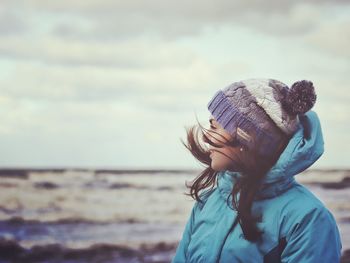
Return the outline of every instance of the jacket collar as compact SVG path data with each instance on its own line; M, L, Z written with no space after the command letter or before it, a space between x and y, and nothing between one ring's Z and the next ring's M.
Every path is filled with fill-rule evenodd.
M292 137L276 163L268 172L263 180L261 187L254 200L257 200L271 198L277 196L291 187L295 181L295 175L305 170L318 160L324 151L324 142L319 118L315 111L309 111L303 115L299 115L299 121L298 128ZM218 180L217 182L220 193L226 200L230 194L233 186L239 176L243 176L238 172L234 172L226 170L218 172ZM230 196L230 204L232 201L232 196Z

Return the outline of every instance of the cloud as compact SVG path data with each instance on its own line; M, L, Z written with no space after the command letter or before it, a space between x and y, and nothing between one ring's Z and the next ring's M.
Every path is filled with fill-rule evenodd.
M29 27L26 25L24 20L15 10L11 9L4 8L4 6L3 6L1 7L0 8L0 37L3 36L17 35L22 33L26 31Z
M7 58L21 59L50 64L61 64L69 66L81 66L88 65L106 67L125 68L140 68L179 67L188 65L191 61L195 59L195 55L186 49L171 44L163 45L155 42L141 41L132 41L125 43L86 43L82 41L65 41L64 39L48 37L44 38L16 37L3 38L0 44L0 55Z
M167 40L175 40L179 38L198 35L202 33L205 28L217 28L221 26L240 25L252 28L256 30L275 35L289 35L298 34L312 30L322 14L316 6L297 3L294 5L284 5L278 4L267 6L259 4L259 1L249 4L244 4L231 1L221 1L214 4L208 1L202 2L198 5L185 3L177 3L173 5L166 2L162 3L157 1L153 1L144 6L140 3L131 5L129 4L118 4L112 7L113 13L107 10L102 11L100 6L95 12L90 9L94 5L77 8L76 12L83 14L83 19L71 26L72 23L66 21L59 24L52 30L53 34L66 38L75 38L88 39L89 37L107 40L114 39L118 40L138 37L146 32L163 38ZM68 9L63 12L71 12Z
M194 111L201 116L210 117L205 105L216 90L236 80L257 76L278 78L288 84L304 78L312 80L317 88L318 100L315 108L320 114L325 131L333 148L331 155L335 155L339 147L338 138L344 141L349 137L341 131L348 131L348 67L348 17L349 5L341 1L267 1L220 1L189 2L88 0L82 1L48 1L30 0L22 2L4 0L5 6L0 13L5 15L1 23L9 24L8 28L0 26L0 118L2 122L0 129L3 160L2 164L17 163L44 164L123 164L138 165L175 164L172 158L176 157L176 166L185 163L178 137L184 134L183 124L195 124ZM337 159L329 156L325 163L337 163ZM171 155L165 153L165 148L170 149ZM152 155L147 154L152 148Z
M28 59L40 59L48 63L64 63L77 66L88 64L116 67L151 67L155 65L174 64L185 64L193 58L184 49L174 57L176 60L169 63L168 54L178 50L173 48L175 41L180 40L185 37L194 38L204 33L206 29L217 30L223 27L235 28L239 26L252 29L259 35L268 35L279 38L286 37L305 40L305 44L336 55L343 55L348 56L349 22L347 14L350 10L350 5L345 1L332 2L328 1L310 1L306 3L301 1L271 1L262 3L261 1L233 1L221 0L215 3L207 0L198 4L184 1L173 3L158 0L145 2L131 1L90 0L86 1L49 1L33 0L21 5L21 11L12 3L6 12L17 18L21 17L21 25L27 24L24 34L13 34L19 38L3 38L0 43L1 56ZM155 44L160 37L167 44L165 50ZM155 57L154 52L163 54ZM334 41L330 38L338 38L339 41ZM131 51L135 56L129 56Z
M199 59L182 68L169 68L129 69L110 68L90 66L80 67L73 67L49 65L38 63L17 62L15 67L4 77L0 78L0 82L2 94L14 98L22 99L45 100L80 100L84 101L105 100L118 100L125 99L126 96L137 97L142 97L147 93L159 93L186 92L190 93L195 91L202 92L210 90L216 78L216 72L220 72L221 66L211 65L204 60Z
M342 57L347 60L350 58L350 48L349 50L350 42L350 18L348 15L344 16L336 17L331 20L323 21L319 27L311 34L306 37L306 40L309 45L321 51L322 52L326 52L337 56Z
M128 1L95 0L79 1L56 1L30 0L24 6L28 15L43 12L49 14L54 22L51 29L53 34L62 38L83 39L99 39L103 41L128 39L146 35L160 36L168 40L174 40L182 37L199 35L206 27L216 28L227 25L238 25L250 27L256 30L275 35L292 35L309 32L314 29L318 22L326 16L330 5L334 5L334 1L310 1L306 3L302 1L274 1L262 2L258 0L248 1L237 1L221 0L214 2L207 0L196 2L189 2L184 0L175 2L166 2L159 0L141 2L136 0ZM346 1L338 1L337 5L341 8L348 5Z

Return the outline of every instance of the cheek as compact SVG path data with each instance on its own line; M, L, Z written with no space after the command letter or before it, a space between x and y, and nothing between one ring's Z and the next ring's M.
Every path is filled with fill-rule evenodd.
M210 163L211 168L217 171L224 170L231 166L232 164L232 160L226 156L219 152L215 151L214 150L210 157L211 159L211 165ZM227 154L226 151L225 154Z
M224 163L229 162L231 161L230 156L231 158L232 153L229 149L225 148L220 148L222 149L215 150L210 154L210 158L213 160Z

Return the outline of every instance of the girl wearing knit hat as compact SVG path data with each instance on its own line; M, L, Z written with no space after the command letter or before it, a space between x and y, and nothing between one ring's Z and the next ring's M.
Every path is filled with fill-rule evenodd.
M321 201L306 188L295 180L294 176L310 167L324 153L324 142L320 123L317 113L311 110L317 100L313 83L306 80L295 82L290 88L279 80L255 78L235 82L216 92L208 103L210 128L206 129L199 124L187 130L187 140L186 148L201 162L208 166L188 186L190 195L195 201L172 262L242 262L246 263L265 262L303 262L340 262L342 245L338 228L334 217ZM202 139L209 147L200 144Z

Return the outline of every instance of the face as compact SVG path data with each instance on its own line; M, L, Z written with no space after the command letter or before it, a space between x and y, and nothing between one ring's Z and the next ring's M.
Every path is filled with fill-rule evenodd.
M232 136L211 116L209 120L210 124L209 134L207 135L211 142L217 145L224 146L220 148L213 146L209 144L208 145L211 152L210 156L211 160L211 168L216 171L222 171L227 169L232 164L232 160L228 156L232 156L233 153L237 151L239 147L235 147L224 145L223 142L227 142L232 140Z

